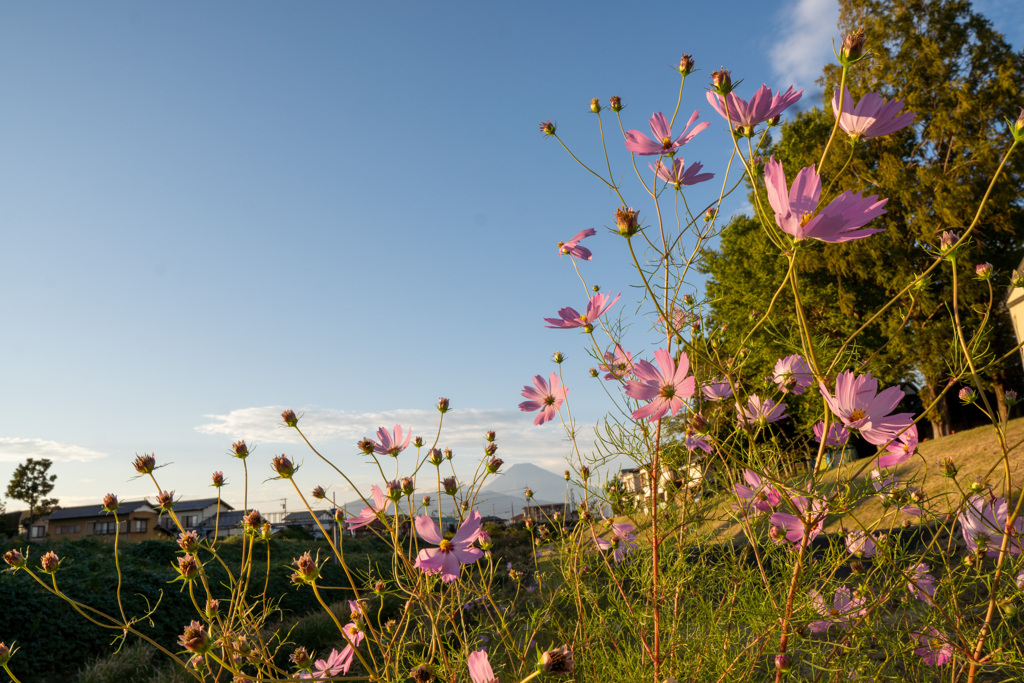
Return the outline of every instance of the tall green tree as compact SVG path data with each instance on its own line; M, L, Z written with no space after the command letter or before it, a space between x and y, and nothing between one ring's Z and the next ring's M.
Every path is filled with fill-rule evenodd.
M48 514L58 503L58 499L46 497L54 488L57 475L48 473L53 461L44 458L38 460L29 457L26 462L18 465L7 488L7 497L29 504L29 513L26 523L27 529L31 527L37 516Z
M851 68L846 83L857 101L870 91L901 100L917 116L913 126L898 133L852 145L840 132L821 171L825 185L845 165L842 178L822 200L826 202L846 189L888 198L887 214L871 224L886 231L866 239L840 244L816 244L801 248L798 260L802 293L812 331L821 340L843 338L931 265L942 233L968 227L1010 141L1005 121L1019 115L1024 83L1024 53L1014 51L988 21L963 0L840 0L840 30L846 34L863 27L870 56ZM958 363L951 315L952 269L938 268L925 284L906 295L857 338L863 351L840 366L872 371L889 384L903 380L916 384L926 406L941 393ZM968 338L977 330L990 297L989 285L973 278L976 263L991 262L998 274L988 329L979 347L990 359L1011 351L1016 342L1007 315L999 309L1003 287L1024 253L1024 206L1020 194L1024 160L1019 153L1004 169L973 232L970 247L957 263L961 320ZM733 340L740 339L751 326L750 312L782 283L786 264L751 218L737 218L724 229L719 250L707 253L703 268L709 273L708 292L716 322L728 323ZM832 128L831 98L840 81L841 67L829 64L824 70L825 107L805 111L783 126L782 139L769 150L784 165L790 181L800 168L817 163ZM774 325L747 343L753 348L773 332L784 338L796 324L792 301L785 291L773 314ZM1021 377L1019 355L1012 353L1007 361L989 367L987 375L1001 405L1004 385ZM929 415L936 436L948 433L949 422L944 398ZM764 372L770 359L751 356L751 365Z

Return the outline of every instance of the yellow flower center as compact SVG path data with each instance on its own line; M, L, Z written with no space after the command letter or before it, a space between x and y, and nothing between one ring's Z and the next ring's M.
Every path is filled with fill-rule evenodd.
M451 552L453 548L452 543L446 539L442 539L438 549L442 552Z
M799 219L799 223L801 227L805 227L810 220L814 217L814 212L806 212L801 215Z
M672 144L672 140L670 137L666 137L661 140L662 145L667 148L671 146Z
M850 413L849 418L852 421L857 421L862 419L867 416L864 411L860 409L856 409Z

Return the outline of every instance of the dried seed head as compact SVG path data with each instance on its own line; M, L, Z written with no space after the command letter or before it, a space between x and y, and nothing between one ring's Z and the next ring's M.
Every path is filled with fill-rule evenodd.
M434 676L430 668L427 664L421 664L410 670L410 675L416 683L429 683L434 680Z
M610 107L612 111L617 113L621 111L623 107L620 96L611 96L609 99Z
M272 468L281 478L290 479L294 474L297 469L286 455L282 454L272 459L271 466Z
M453 476L443 478L442 482L442 486L444 490L447 495L454 496L458 490L458 486L456 478Z
M320 500L326 499L326 492L323 487L318 485L312 490L311 494L313 498Z
M372 440L364 437L364 438L357 442L357 448L364 454L369 455L373 453L376 447L376 443Z
M180 547L187 552L191 552L197 548L199 544L198 533L194 530L181 533L177 541Z
M294 411L289 409L282 412L282 418L287 427L296 427L299 419Z
M297 573L303 582L310 582L315 580L318 576L318 568L316 563L308 551L301 556L293 561L297 568Z
M235 457L242 459L245 459L249 454L249 448L244 440L241 440L232 444L232 449Z
M866 39L865 33L863 28L859 28L854 33L846 35L843 40L840 52L840 63L848 66L862 59L864 55L864 47Z
M247 532L254 533L261 527L264 522L263 518L258 510L251 510L243 519L243 525Z
M485 440L489 442L494 442L496 438L496 432L493 430L488 430L485 434Z
M190 581L197 577L199 572L199 565L195 556L191 554L187 554L177 558L178 566L178 571L181 577Z
M16 549L12 549L4 553L4 562L15 569L21 568L25 566L26 560L20 551Z
M680 75L684 77L690 74L694 69L695 63L691 55L683 53L681 57L678 68Z
M616 210L615 215L616 222L619 234L625 237L631 237L639 231L638 220L638 213L632 209L623 206Z
M219 613L220 605L219 600L215 599L208 599L206 603L204 612L206 617L211 620Z
M539 127L541 132L546 136L551 136L555 134L556 129L556 125L549 120L540 123Z
M312 665L312 660L309 653L305 647L300 646L295 649L289 658L299 669L304 670L310 669Z
M174 507L173 491L161 491L156 497L156 501L159 508L164 511L170 510Z
M443 458L441 450L437 448L433 448L429 452L428 457L429 463L435 466L441 466L439 465L443 462Z
M403 477L400 481L402 492L405 496L410 496L414 493L415 489L414 480L410 477Z
M137 472L142 475L149 474L155 469L155 455L146 453L142 455L136 455L133 465Z
M560 648L553 649L545 651L541 657L541 665L545 673L555 675L572 673L574 666L573 654L567 646L563 646Z
M112 493L109 493L104 496L102 505L105 512L113 513L119 508L119 503L116 495Z
M182 635L178 637L178 641L187 651L202 655L210 649L211 643L208 635L203 625L198 620L192 620L190 624L186 627Z
M492 474L496 474L503 465L503 461L501 458L493 457L486 466L487 471ZM497 448L496 444L492 443L488 445L488 455L492 455Z
M222 471L215 471L212 475L212 486L218 488L224 486L225 480L224 475Z

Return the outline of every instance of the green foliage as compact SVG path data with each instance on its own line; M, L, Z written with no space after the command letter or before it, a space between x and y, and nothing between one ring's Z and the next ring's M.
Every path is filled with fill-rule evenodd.
M38 516L47 514L59 501L54 498L45 498L54 488L56 475L47 474L53 462L44 458L38 460L29 457L25 463L18 465L13 474L7 489L7 497L28 503L30 510L25 522L28 527Z

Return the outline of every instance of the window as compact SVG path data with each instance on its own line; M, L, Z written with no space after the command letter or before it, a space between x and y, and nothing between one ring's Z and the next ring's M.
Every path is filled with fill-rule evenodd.
M55 535L71 534L75 534L80 532L81 528L80 524L73 524L69 525L64 525L55 527L54 531Z
M103 522L95 522L94 527L94 533L97 535L111 535L115 533L115 521L105 521Z
M134 519L132 522L131 532L136 533L145 533L147 530L147 520L143 519Z
M191 527L198 526L200 520L198 515L192 514L194 515L184 515L181 517L183 526L187 527Z
M46 534L46 527L42 525L34 525L31 529L31 538L44 538Z

